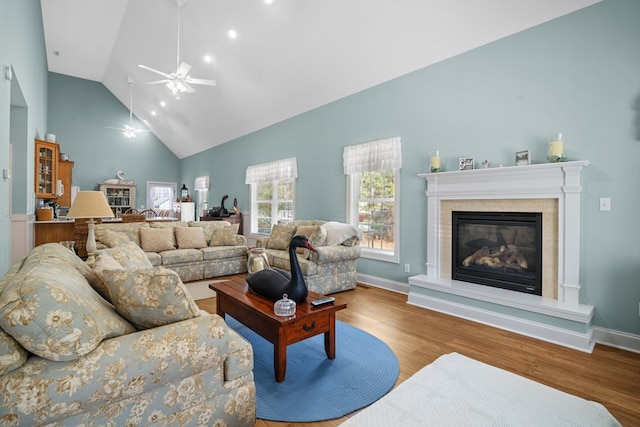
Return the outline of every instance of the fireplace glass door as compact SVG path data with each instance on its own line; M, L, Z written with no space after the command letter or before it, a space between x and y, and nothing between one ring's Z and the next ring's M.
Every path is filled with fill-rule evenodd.
M452 279L542 296L542 213L498 212L479 212L453 211L452 216Z

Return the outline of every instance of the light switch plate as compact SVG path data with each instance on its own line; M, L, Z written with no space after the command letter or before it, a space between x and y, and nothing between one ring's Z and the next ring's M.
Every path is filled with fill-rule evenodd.
M607 197L608 198L600 198L600 202L599 207L600 205L600 211L610 211L611 209L611 199Z
M7 180L11 179L11 169L4 168L3 171L3 179Z

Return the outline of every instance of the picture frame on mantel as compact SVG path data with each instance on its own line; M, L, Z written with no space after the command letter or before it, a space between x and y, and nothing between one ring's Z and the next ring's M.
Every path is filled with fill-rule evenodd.
M473 170L475 164L474 157L460 157L459 160L459 169L460 171L467 170Z
M530 150L523 150L515 153L515 165L518 166L530 165Z

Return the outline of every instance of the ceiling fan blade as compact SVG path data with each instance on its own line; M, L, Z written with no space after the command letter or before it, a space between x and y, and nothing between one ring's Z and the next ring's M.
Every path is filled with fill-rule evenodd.
M170 77L169 75L165 73L147 66L143 65L138 65L138 67L144 69L158 74L167 78L171 78Z
M159 80L146 83L148 84L160 84L167 83L171 81L170 79L162 79L164 80Z
M182 92L191 93L195 92L195 88L194 90L190 85L185 82L182 83L182 84L185 90Z
M207 85L212 86L216 86L216 81L214 80L209 80L187 77L186 82L192 84Z
M182 62L179 66L176 72L177 75L184 76L186 77L192 66L186 63Z

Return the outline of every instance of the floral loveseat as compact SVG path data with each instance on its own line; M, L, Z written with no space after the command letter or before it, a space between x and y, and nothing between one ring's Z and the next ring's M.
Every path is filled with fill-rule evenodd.
M297 257L308 289L324 295L355 288L357 276L356 263L360 256L361 252L359 245L361 234L356 228L344 223L315 220L297 220L287 223L274 225L269 237L259 238L256 243L257 247L265 248L270 266L290 271L290 261L288 251L288 246L293 236L300 234L306 236L317 251L313 252L306 249L298 249Z
M103 255L100 263L111 263L110 269L92 270L73 253L56 242L36 247L24 260L15 264L0 280L0 425L138 426L155 425L185 426L208 425L253 426L255 421L255 386L253 378L253 357L251 345L228 326L221 317L199 311L176 273L164 268L135 268L136 264L146 267L148 262L142 250L122 247L113 256ZM102 298L89 284L101 280L103 291L113 304ZM119 257L126 266L116 262Z
M111 248L132 242L143 249L153 266L162 266L177 272L183 282L198 280L233 274L243 273L247 271L247 242L245 237L237 234L238 224L233 225L225 221L198 222L162 221L160 222L105 223L95 225L95 233L98 249ZM96 255L102 252L98 250Z

